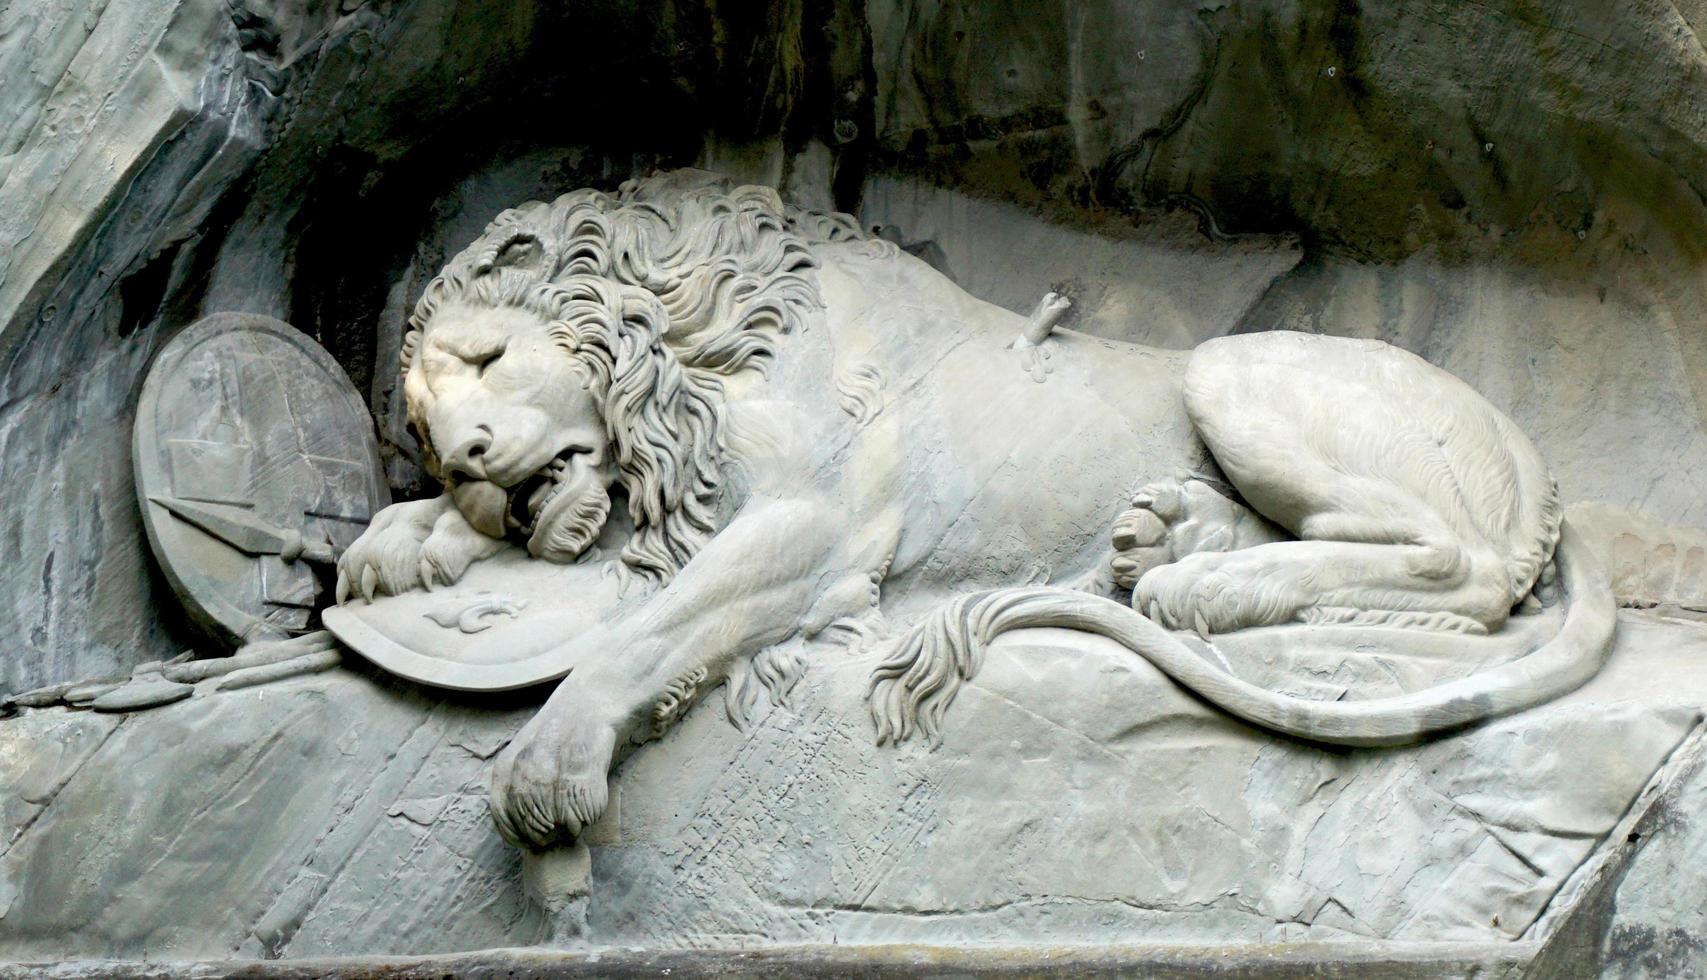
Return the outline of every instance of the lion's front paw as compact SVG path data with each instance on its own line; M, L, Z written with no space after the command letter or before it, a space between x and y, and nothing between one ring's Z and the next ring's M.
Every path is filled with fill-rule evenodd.
M418 576L422 585L430 589L435 585L451 584L459 580L473 562L490 557L503 548L504 543L473 528L456 509L452 508L438 519L420 549Z
M513 846L541 848L577 838L585 827L602 816L608 801L608 777L616 741L615 727L584 716L564 719L548 704L499 755L490 781L490 807L500 835Z
M422 548L447 508L447 498L441 498L395 504L380 511L360 537L339 557L336 601L341 604L357 593L370 602L377 593L400 594L421 585Z

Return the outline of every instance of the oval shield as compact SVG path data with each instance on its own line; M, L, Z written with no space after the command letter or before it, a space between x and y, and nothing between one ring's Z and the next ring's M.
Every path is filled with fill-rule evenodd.
M623 599L620 580L597 561L562 566L530 557L525 550L510 545L497 555L472 565L457 583L428 590L419 589L397 596L378 596L371 604L358 597L323 611L324 625L348 647L389 672L427 685L464 691L499 691L521 688L560 678L574 669L585 651L572 641L611 615Z
M346 548L389 500L369 412L345 373L323 348L288 324L259 314L220 313L204 318L175 336L152 364L139 400L133 440L134 469L143 521L155 558L192 618L218 640L231 645L305 630L325 584L310 560Z

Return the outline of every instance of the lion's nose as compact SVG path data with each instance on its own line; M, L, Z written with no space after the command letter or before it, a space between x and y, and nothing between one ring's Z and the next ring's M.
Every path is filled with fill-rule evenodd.
M490 430L482 424L474 432L464 439L442 458L444 470L449 478L456 482L468 482L486 479L485 455L492 442Z

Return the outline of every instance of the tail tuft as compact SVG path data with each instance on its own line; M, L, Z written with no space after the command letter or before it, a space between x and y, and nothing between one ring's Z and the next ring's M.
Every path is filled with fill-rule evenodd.
M957 598L907 632L898 642L894 652L875 669L868 697L880 744L905 742L916 733L932 741L939 739L943 718L965 680L971 679L981 669L985 647L1006 627L1003 616L1021 600L1040 590L1014 589L975 593Z

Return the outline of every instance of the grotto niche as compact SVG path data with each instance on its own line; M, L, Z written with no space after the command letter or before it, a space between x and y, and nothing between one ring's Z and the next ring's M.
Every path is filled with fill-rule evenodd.
M1702 970L1701 719L1707 691L1707 354L1705 57L1683 8L1313 3L1019 7L991 4L694 5L129 0L4 13L6 155L0 171L0 464L8 494L0 728L0 976L404 970L403 975L1039 971L1144 975L1671 976Z

